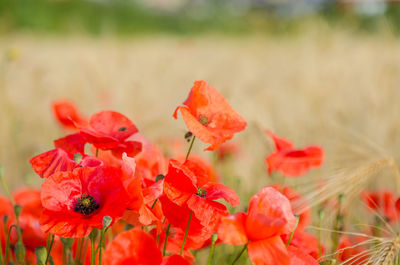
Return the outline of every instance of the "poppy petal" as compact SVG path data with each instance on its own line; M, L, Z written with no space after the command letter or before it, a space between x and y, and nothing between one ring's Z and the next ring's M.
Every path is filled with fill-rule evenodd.
M234 245L242 245L247 244L248 240L245 229L245 221L247 216L244 212L239 212L235 214L227 217L222 217L218 229L218 236L224 243Z
M272 265L270 264L279 265L290 265L290 258L285 246L279 236L275 236L267 239L257 241L253 241L249 242L248 247L248 254L251 261L256 265Z
M240 204L240 199L238 195L230 188L222 184L218 183L214 183L210 182L201 187L207 191L207 196L206 196L208 200L224 199L227 202L233 206L236 206Z
M58 171L67 171L71 170L76 167L77 163L69 157L68 153L63 150L59 148L54 149L36 156L30 159L29 161L31 164L33 169L39 176L43 178L47 178L54 173Z
M311 256L306 253L300 249L292 246L289 246L287 249L289 253L290 257L290 265L319 265L319 263Z

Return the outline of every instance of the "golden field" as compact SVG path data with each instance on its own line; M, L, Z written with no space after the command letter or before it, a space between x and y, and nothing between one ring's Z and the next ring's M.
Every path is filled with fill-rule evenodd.
M262 130L270 129L282 136L293 140L298 147L314 144L322 145L326 152L326 163L322 168L292 182L310 199L317 198L315 204L327 196L343 193L356 197L358 191L379 175L379 185L393 187L400 158L400 64L399 39L388 34L363 35L349 31L321 27L309 29L293 36L247 36L223 37L210 35L197 37L167 36L149 36L129 39L74 37L52 37L17 35L3 36L0 40L1 68L0 77L0 129L0 163L3 167L6 178L12 189L23 185L40 185L40 180L29 167L28 158L52 148L52 141L65 134L53 118L50 107L52 101L62 98L73 100L86 116L104 109L112 109L122 112L134 121L143 135L156 142L165 137L183 139L186 127L180 118L177 122L171 117L175 107L183 102L194 80L204 79L219 90L248 122L248 128L235 138L241 146L240 158L232 165L231 173L235 180L222 176L243 198L243 206L247 204L246 198L268 183L264 162L265 156L274 149ZM328 192L315 192L315 178L336 179ZM195 149L199 154L204 146L197 142ZM361 168L358 172L357 179L353 173Z

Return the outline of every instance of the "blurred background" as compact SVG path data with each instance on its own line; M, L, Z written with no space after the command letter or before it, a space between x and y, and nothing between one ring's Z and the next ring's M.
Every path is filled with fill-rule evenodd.
M78 0L0 0L0 162L11 188L27 185L38 186L41 181L31 170L28 159L53 147L53 140L66 134L54 120L50 106L55 99L67 99L74 102L86 117L105 108L122 112L134 121L143 135L155 142L165 138L184 140L185 126L181 119L175 122L172 117L173 110L186 98L194 80L204 79L219 90L249 123L248 129L234 138L241 147L241 157L233 166L238 179L243 182L241 194L252 194L268 182L264 162L265 156L274 149L263 130L270 129L300 146L319 144L325 148L327 155L325 167L310 174L328 177L333 171L356 159L356 155L375 156L378 149L399 162L400 58L399 39L400 27L400 1L392 0ZM201 153L203 146L198 142L196 148L198 153L210 157L210 153Z

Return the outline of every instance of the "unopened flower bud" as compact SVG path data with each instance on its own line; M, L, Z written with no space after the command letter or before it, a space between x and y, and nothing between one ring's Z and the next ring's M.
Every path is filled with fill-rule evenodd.
M14 207L14 211L17 218L18 218L21 213L22 209L20 205L15 205Z
M36 248L35 247L35 252L37 263L37 265L45 265L45 263L47 256L47 251L45 247L44 246L40 246Z
M109 216L104 216L103 219L102 223L103 227L104 228L108 228L106 227L110 226L111 222L112 222L112 218Z
M216 242L218 238L218 237L217 233L215 233L211 236L211 240L212 244Z
M25 248L22 241L18 241L15 246L15 252L16 258L19 264L23 264L25 259L25 255L26 253Z
M71 248L74 241L74 239L72 238L66 238L60 237L60 239L63 244L65 248Z
M95 240L97 238L98 234L98 229L95 228L94 227L89 235L89 237L91 240ZM104 224L104 220L103 218L103 222Z

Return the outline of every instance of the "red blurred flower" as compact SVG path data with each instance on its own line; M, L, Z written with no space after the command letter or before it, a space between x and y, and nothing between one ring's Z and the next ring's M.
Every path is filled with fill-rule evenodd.
M116 168L108 167L99 167L95 168L83 167L77 167L73 171L63 172L57 172L46 179L42 185L41 194L41 198L42 204L45 209L40 220L40 224L43 230L62 237L83 237L88 235L92 228L102 228L102 221L104 216L110 216L114 222L123 215L126 207L126 201L127 195L123 187L121 179L121 170Z
M79 126L80 132L88 142L93 144L97 148L105 150L111 150L113 154L118 157L121 157L124 152L129 156L133 157L141 151L142 147L141 143L136 141L129 141L128 138L139 131L134 124L125 116L117 112L111 111L102 111L91 116L88 126Z
M248 214L239 212L231 216L222 218L218 231L219 238L225 243L235 245L240 245L247 244L249 257L254 264L259 265L268 265L272 264L281 265L286 265L290 264L290 256L280 236L291 233L295 227L296 219L292 212L289 200L279 192L271 187L265 187L257 194L252 197L249 206Z
M163 212L167 218L172 224L181 228L185 229L190 212L193 212L194 217L197 218L202 226L209 227L212 231L218 223L221 216L229 215L226 206L216 201L218 199L222 199L234 206L239 204L240 200L236 193L230 188L218 183L208 182L199 182L196 174L200 171L197 164L191 164L188 167L189 160L182 164L175 160L170 160L168 172L164 180L164 193L169 200L179 207L185 207L179 216L181 220L178 224L173 222L177 218L177 212L167 208L167 205L162 201Z
M337 256L339 261L344 262L350 263L356 265L366 264L369 258L368 244L363 244L364 241L368 240L368 238L359 236L350 237L346 236L343 236L340 241L338 247L338 254Z
M163 262L162 255L158 247L154 238L140 229L133 229L122 233L115 238L107 247L104 253L104 265L131 265L135 264L148 265L186 265L190 264L181 257L176 255L169 257L165 257Z
M190 132L191 132L202 141L211 145L206 150L215 150L219 145L232 138L234 134L245 129L247 123L229 104L225 98L213 87L209 85L204 81L195 81L187 99L185 101L182 106L177 107L173 115L176 120L177 118L177 113L180 109L183 118Z
M60 123L60 124L66 128L72 129L76 129L78 124L79 125L84 126L87 122L86 118L83 117L77 110L76 106L71 102L63 100L53 102L52 106L53 112L56 118Z
M295 149L294 145L287 140L274 135L271 131L266 131L270 136L274 142L276 149L276 151L266 157L266 163L268 167L268 174L271 175L273 171L278 171L283 175L289 177L297 177L306 173L311 169L320 167L323 163L324 155L322 148L318 146L310 146L303 149Z
M396 201L395 196L392 191L385 190L381 190L383 191L371 192L367 191L363 191L361 195L362 200L365 202L369 209L383 215L389 222L394 222L398 221L400 217L398 212L400 209L396 207Z
M219 160L222 161L229 157L233 156L239 153L240 149L238 144L234 142L228 142L221 144L216 150L218 157Z

